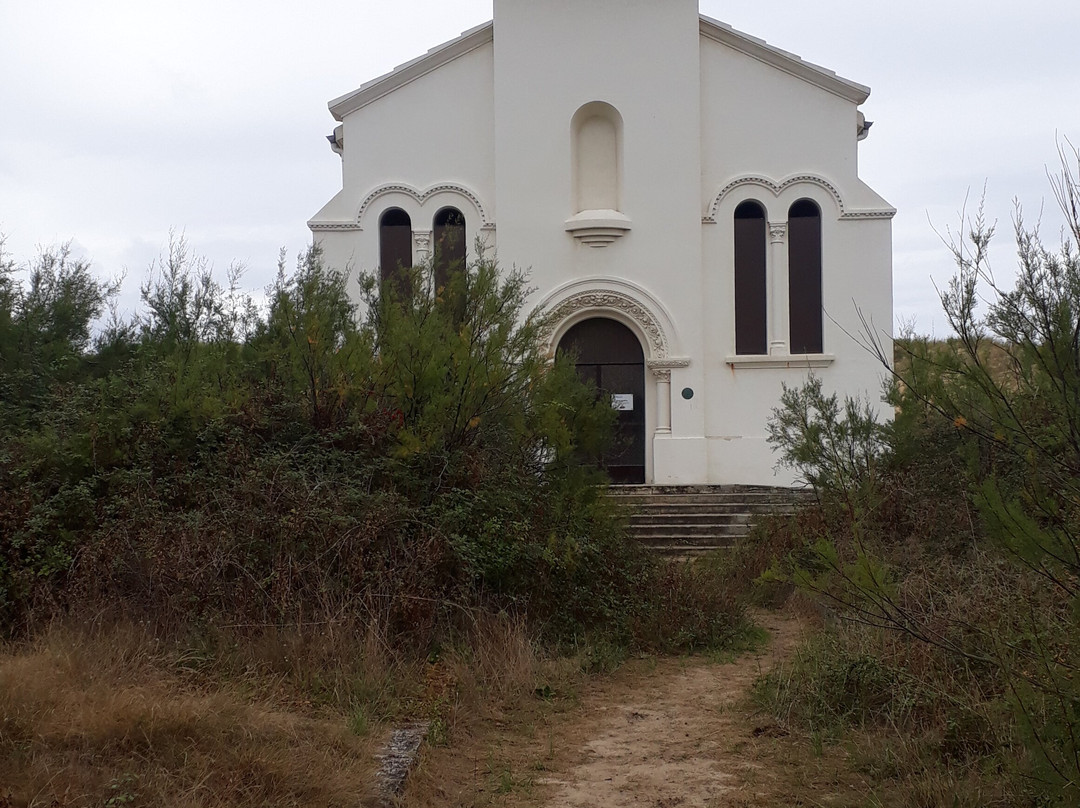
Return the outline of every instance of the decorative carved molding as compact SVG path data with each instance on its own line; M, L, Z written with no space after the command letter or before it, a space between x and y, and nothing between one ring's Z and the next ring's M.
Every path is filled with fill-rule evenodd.
M686 368L692 363L688 357L666 357L668 358L648 360L646 364L649 368L654 370L661 369Z
M666 383L670 383L671 379L671 368L652 368L653 375L658 382Z
M787 234L788 226L786 222L769 222L769 231L771 243L782 243L785 241Z
M362 219L366 210L377 198L390 193L400 193L411 197L421 206L434 195L445 192L459 195L469 200L478 212L482 221L481 230L495 227L478 196L467 188L455 183L441 183L430 187L422 192L411 186L404 184L389 184L381 186L371 191L364 199L359 208L356 218L357 226Z
M423 261L427 259L430 254L431 246L432 231L424 231L418 230L413 232L414 246L420 260Z
M629 295L613 291L584 291L573 295L560 302L548 315L549 328L545 339L550 343L554 336L557 327L575 314L584 310L607 311L618 311L632 319L644 333L649 344L650 368L653 361L668 359L668 339L659 322L650 311ZM556 346L551 345L552 352Z
M852 210L847 209L838 189L830 182L822 177L810 174L802 174L789 177L778 183L767 177L759 175L747 175L733 179L716 194L709 206L702 223L715 223L717 210L724 197L737 188L746 185L755 185L765 188L777 197L790 186L800 183L807 183L819 186L828 192L833 198L840 212L839 220L890 218L895 216L896 210L891 208L884 209Z
M322 222L308 221L307 226L313 231L357 231L362 229L357 222Z

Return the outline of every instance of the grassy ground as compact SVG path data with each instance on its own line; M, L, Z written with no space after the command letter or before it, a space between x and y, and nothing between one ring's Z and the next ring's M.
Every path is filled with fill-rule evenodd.
M421 806L544 806L569 790L596 805L612 782L629 776L612 805L702 804L707 805L966 806L1018 804L990 770L972 758L941 766L939 743L884 724L814 726L781 713L786 683L822 660L823 628L807 616L761 616L770 638L759 628L742 633L737 648L692 657L625 655L611 646L582 646L557 656L541 653L522 623L503 616L478 616L469 635L423 660L403 662L377 632L357 624L327 622L288 629L222 628L157 637L135 622L111 620L52 627L31 641L0 648L0 808L79 806L371 806L377 753L395 724L414 717L432 722L427 744L401 804ZM673 765L686 768L676 779L664 775Z
M31 641L0 647L0 807L40 806L327 806L368 804L374 795L375 756L395 724L414 718L430 720L429 747L448 748L467 735L473 716L518 713L536 698L537 681L564 694L622 658L614 651L604 660L602 650L557 658L543 657L522 623L504 616L477 615L471 631L453 646L433 652L428 659L405 661L379 632L359 623L326 622L289 629L248 627L190 630L163 638L130 621L103 620L75 625L54 625Z
M177 644L167 647L131 624L94 630L54 628L29 645L5 648L0 657L0 806L218 806L353 805L371 779L373 749L379 734L374 726L358 726L341 710L312 700L267 666L243 678L203 671L196 650Z

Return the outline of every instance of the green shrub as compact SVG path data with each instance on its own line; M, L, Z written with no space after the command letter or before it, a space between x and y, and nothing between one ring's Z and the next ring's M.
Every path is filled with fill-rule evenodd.
M1080 409L1080 263L1075 242L1066 241L1059 253L1047 250L1018 213L1015 226L1021 264L1013 289L999 286L987 265L992 230L978 217L970 228L969 243L953 245L958 271L941 299L956 338L941 343L915 337L899 341L890 400L899 408L894 423L879 425L865 407L826 395L816 379L799 390L787 390L769 433L784 459L819 490L820 507L796 521L787 554L774 569L816 594L840 617L896 634L871 656L940 705L940 715L919 725L932 728L942 757L973 753L998 756L999 766L1022 772L1052 804L1075 804L1080 776L1080 678L1080 600L1076 582L1080 577ZM901 726L893 704L849 703L835 681L852 682L849 662L870 662L850 653L851 631L841 631L839 644L818 653L817 667L794 678L788 703L803 699L808 717L831 710L843 720L874 720ZM1067 163L1055 186L1075 239L1080 240L1080 180ZM854 692L872 695L877 685L860 683ZM881 360L891 367L892 358L877 345ZM979 735L994 738L995 745L978 742Z
M69 332L66 376L45 383L0 447L0 522L7 530L0 556L0 622L9 630L66 609L130 609L169 626L203 620L255 626L294 623L319 615L370 615L405 647L432 647L478 608L522 615L550 639L574 642L586 634L620 646L637 643L680 648L716 644L737 620L740 609L715 575L664 568L626 536L625 521L607 496L596 461L610 441L615 415L566 361L542 353L543 313L523 311L529 292L524 275L480 258L436 287L431 266L414 269L405 298L361 275L359 306L349 297L349 279L323 265L316 250L301 257L292 273L281 264L264 311L238 290L235 270L223 288L182 240L173 241L142 287L145 312L133 323L108 323L91 352L84 338L97 307L84 305ZM38 275L41 289L60 288L63 277L88 278L59 261L46 264ZM27 300L4 272L4 300ZM42 295L44 309L67 306L64 295Z

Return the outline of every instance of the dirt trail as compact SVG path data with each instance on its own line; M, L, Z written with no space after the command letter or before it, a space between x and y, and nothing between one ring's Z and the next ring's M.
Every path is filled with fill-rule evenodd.
M494 721L488 732L479 733L471 748L448 750L440 765L429 765L418 779L424 783L409 804L432 806L495 806L503 808L755 808L778 806L828 806L842 808L865 804L875 789L857 772L844 745L813 744L804 735L789 733L768 716L755 713L748 698L754 680L791 656L799 639L808 629L806 621L788 614L766 612L755 615L756 622L770 633L769 641L758 650L724 663L700 657L633 660L609 678L595 680L569 709Z
M790 654L803 628L796 618L768 614L759 617L759 623L770 632L770 640L759 652L748 654L728 664L690 664L664 675L649 676L636 691L622 694L627 699L620 704L597 704L580 724L592 736L582 744L580 762L565 774L540 780L555 788L546 804L555 808L632 808L636 806L663 808L753 804L757 784L769 773L747 753L746 740L782 733L775 725L763 721L760 726L749 726L745 701L754 679ZM567 726L565 735L573 736L575 728Z

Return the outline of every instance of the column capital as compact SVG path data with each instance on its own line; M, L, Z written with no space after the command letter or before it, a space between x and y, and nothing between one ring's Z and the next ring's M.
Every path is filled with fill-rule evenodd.
M413 233L413 239L415 250L420 260L423 261L429 257L431 249L432 230L415 230Z
M769 222L768 224L770 239L771 243L778 244L783 243L786 239L788 228L788 223L786 222Z

